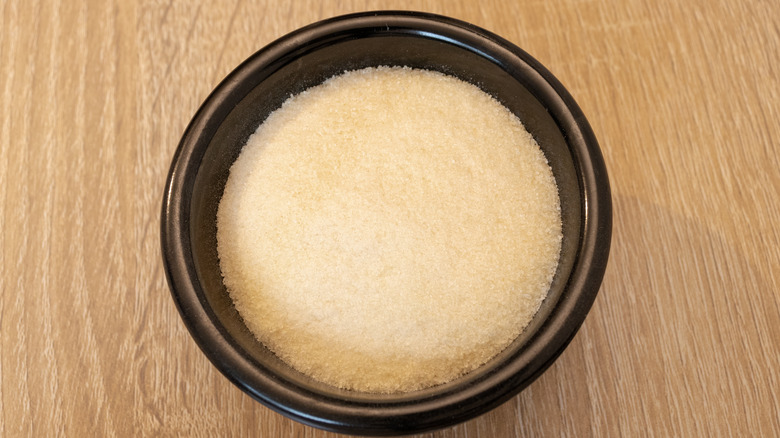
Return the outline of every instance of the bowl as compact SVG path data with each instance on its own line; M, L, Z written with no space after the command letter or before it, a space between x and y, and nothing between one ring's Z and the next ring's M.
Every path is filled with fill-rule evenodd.
M373 435L411 434L449 426L478 416L508 400L536 379L560 354L582 324L598 292L607 263L611 234L611 196L605 167L595 136L581 111L568 92L539 62L503 38L470 24L442 16L412 12L381 11L348 15L325 20L294 31L258 51L227 76L203 103L185 131L174 156L164 191L161 221L161 242L165 270L173 299L188 330L205 355L234 384L257 401L290 418L315 427L343 433ZM256 340L237 312L222 282L216 244L216 212L230 168L248 138L271 112L281 106L287 98L344 71L382 65L405 66L442 72L475 84L514 112L538 142L550 165L560 193L563 238L560 260L549 293L532 322L508 348L479 368L448 383L418 391L394 394L375 394L344 390L320 383L292 369Z

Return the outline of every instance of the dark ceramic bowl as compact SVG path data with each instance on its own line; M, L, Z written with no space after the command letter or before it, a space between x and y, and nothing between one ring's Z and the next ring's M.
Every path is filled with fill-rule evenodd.
M227 378L256 400L292 419L323 429L354 434L388 435L420 432L452 425L480 415L506 401L534 381L560 354L581 325L596 296L607 264L611 233L611 200L607 175L598 144L583 114L564 87L532 57L502 38L467 23L435 15L406 12L375 12L344 16L319 22L282 37L250 57L227 77L205 101L186 130L173 159L164 194L161 225L163 258L172 296L189 331L204 353ZM288 98L343 71L381 65L407 66L438 71L469 81L495 97L519 117L536 139L551 165L560 192L563 226L562 254L551 289L539 312L524 332L503 352L477 370L446 384L410 393L382 395L345 391L319 383L287 366L255 339L236 311L221 279L216 246L216 211L231 166L246 141L264 119Z

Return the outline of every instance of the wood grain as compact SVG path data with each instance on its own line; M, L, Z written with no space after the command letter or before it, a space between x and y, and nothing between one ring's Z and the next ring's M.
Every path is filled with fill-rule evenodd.
M767 1L520 1L226 1L202 3L182 1L5 1L0 3L0 436L232 436L313 437L336 436L289 421L246 397L211 366L189 337L170 299L161 265L158 230L161 196L167 169L181 133L203 99L228 72L257 49L293 29L330 16L368 9L413 9L445 14L485 27L518 44L546 65L568 88L586 113L601 143L613 185L615 230L610 263L600 296L581 331L553 367L519 396L480 418L424 437L601 436L780 436L780 212L780 5Z

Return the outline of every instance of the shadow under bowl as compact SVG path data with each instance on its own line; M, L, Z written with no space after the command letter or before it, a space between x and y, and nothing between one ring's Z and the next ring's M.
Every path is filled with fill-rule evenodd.
M503 403L531 383L558 357L581 325L596 296L607 264L611 233L611 196L605 166L594 134L572 97L541 64L506 40L470 24L437 15L390 11L355 14L322 21L288 34L254 54L226 77L201 106L186 130L173 159L164 194L161 227L163 259L171 292L185 325L206 356L232 382L256 400L290 418L315 427L344 433L380 435L409 434L445 427L473 418ZM446 384L414 392L394 394L373 394L343 390L320 383L292 369L255 339L236 310L222 281L216 245L216 211L231 167L245 143L265 118L288 98L343 72L379 65L402 66L438 71L474 83L515 113L540 146L551 167L558 186L562 212L563 239L560 261L548 296L530 325L506 350L476 370Z

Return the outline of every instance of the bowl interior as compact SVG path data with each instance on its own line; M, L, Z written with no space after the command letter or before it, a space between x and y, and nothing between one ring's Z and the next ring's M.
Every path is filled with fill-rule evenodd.
M489 379L510 379L507 385L522 389L550 363L533 362L536 352L545 346L533 344L535 351L527 352L530 342L549 320L566 289L570 274L578 256L582 238L584 196L568 133L562 128L549 93L538 89L539 74L525 62L504 62L502 56L513 57L498 45L477 37L457 39L440 32L394 27L381 32L371 27L312 36L303 44L289 39L255 55L229 76L210 98L221 110L200 125L193 159L197 170L183 197L189 197L189 235L192 257L197 278L193 279L198 297L216 330L242 360L257 368L251 375L237 373L218 365L228 377L256 398L269 403L268 396L252 377L273 381L321 404L339 403L356 408L392 407L410 413L422 402L432 402L472 388ZM256 340L237 313L222 281L216 245L216 211L231 167L248 138L271 112L279 107L289 97L344 71L379 65L404 66L433 70L455 76L474 84L493 96L517 115L539 144L550 164L558 186L562 212L563 238L560 262L548 297L529 327L503 352L484 366L450 383L411 393L382 395L345 391L316 382L286 365ZM300 411L291 413L306 422L309 414ZM271 407L278 409L286 401L270 400ZM517 359L524 354L529 358L519 365Z

